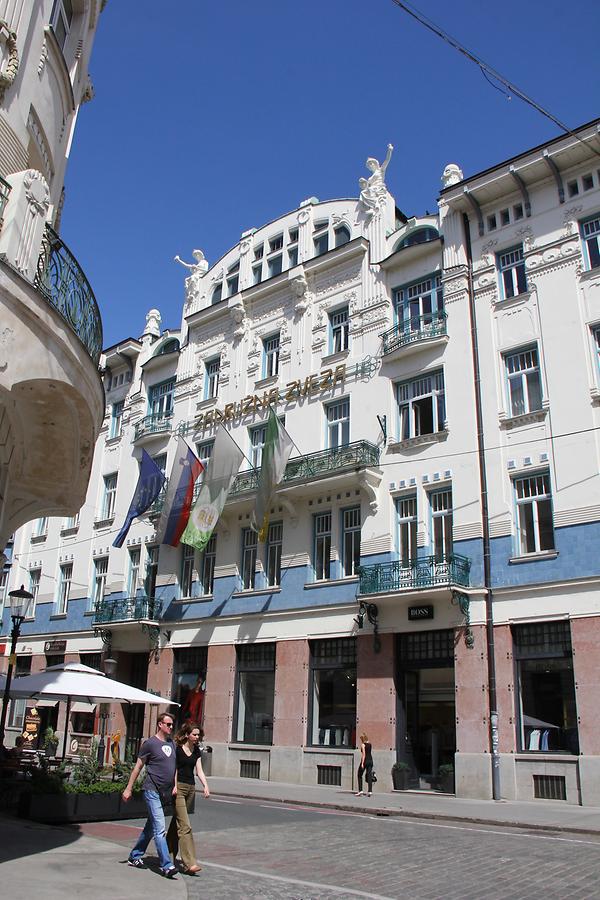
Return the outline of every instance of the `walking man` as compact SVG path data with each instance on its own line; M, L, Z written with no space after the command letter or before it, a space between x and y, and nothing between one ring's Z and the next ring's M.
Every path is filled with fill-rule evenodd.
M122 795L124 802L130 801L133 787L144 765L146 766L146 777L142 788L148 812L148 818L139 838L128 859L128 865L138 868L145 868L143 857L153 837L158 854L161 873L168 878L173 878L177 871L171 860L167 845L165 819L162 800L177 795L176 758L175 746L171 738L174 721L171 713L162 713L157 719L157 730L155 736L144 741L126 787Z

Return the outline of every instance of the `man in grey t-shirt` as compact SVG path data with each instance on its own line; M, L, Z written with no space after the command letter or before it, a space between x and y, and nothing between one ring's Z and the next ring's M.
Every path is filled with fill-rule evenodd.
M165 877L173 878L177 871L171 860L167 845L165 819L162 801L177 792L176 759L175 746L171 738L174 721L171 713L162 713L158 718L156 735L148 739L141 746L137 760L126 787L122 795L125 803L131 798L132 788L144 765L146 766L146 777L142 788L148 812L148 818L137 842L129 855L128 864L136 868L145 868L143 857L152 838L154 839L159 858L161 872Z

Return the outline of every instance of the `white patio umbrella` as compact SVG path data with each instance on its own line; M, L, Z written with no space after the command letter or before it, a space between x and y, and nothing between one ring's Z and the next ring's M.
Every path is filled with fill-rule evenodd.
M49 667L41 672L17 678L11 683L10 694L11 698L25 698L67 700L67 722L71 703L73 699L90 703L124 702L131 703L146 703L156 705L179 705L174 701L136 688L108 677L100 671L78 663L65 663ZM66 754L67 728L65 727L63 747L63 759Z

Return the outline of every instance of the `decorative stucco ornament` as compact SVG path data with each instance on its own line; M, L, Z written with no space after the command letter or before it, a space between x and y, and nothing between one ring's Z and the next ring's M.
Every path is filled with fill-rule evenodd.
M238 302L230 306L229 309L230 317L234 327L233 331L234 339L239 340L245 335L247 326L247 319L243 303L240 299Z
M203 251L199 249L194 249L192 254L196 262L190 264L183 261L177 254L173 260L177 262L187 269L192 273L185 279L186 301L189 305L194 300L199 299L200 289L200 281L208 270L209 266L208 262L205 258Z
M449 163L445 168L442 174L441 179L443 187L446 188L459 183L464 177L462 169L456 163Z
M13 84L19 68L19 57L17 47L17 34L9 28L6 20L0 20L0 43L6 44L6 58L0 68L0 101L3 99L5 91Z
M295 310L298 315L302 315L308 306L308 284L305 275L300 275L292 280L291 285L293 294L295 298Z
M154 337L160 337L160 326L162 319L161 315L158 309L153 308L146 314L146 327L144 331L144 335L150 335Z
M385 203L387 191L385 183L385 172L390 161L393 150L393 144L388 144L386 157L382 165L376 158L368 158L366 161L366 167L372 174L367 178L359 178L360 194L360 201L367 212L372 215L380 210Z

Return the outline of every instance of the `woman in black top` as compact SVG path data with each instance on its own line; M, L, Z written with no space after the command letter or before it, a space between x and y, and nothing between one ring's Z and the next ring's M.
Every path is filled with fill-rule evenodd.
M175 800L175 814L172 819L167 834L167 845L175 863L178 850L180 850L184 873L194 875L201 870L201 866L197 863L189 814L194 811L194 806L196 789L194 777L197 775L204 789L204 797L209 797L210 793L201 762L201 752L197 745L204 735L203 730L197 724L186 722L175 736L177 768L177 792Z
M372 793L372 781L373 769L372 746L368 739L368 735L365 733L360 734L360 741L361 761L357 772L358 780L358 791L356 796L363 796L363 774L366 774L366 778L368 790L367 795L369 798Z

